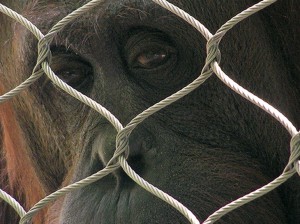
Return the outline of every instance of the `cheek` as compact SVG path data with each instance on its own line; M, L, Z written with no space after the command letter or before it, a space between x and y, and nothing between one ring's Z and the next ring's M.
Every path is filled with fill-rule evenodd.
M2 126L3 136L2 142L2 147L1 147L4 152L6 163L7 174L9 178L9 185L12 189L16 195L16 197L20 197L20 195L25 195L25 191L27 197L23 202L26 206L31 207L42 198L45 196L45 192L39 180L36 175L36 171L33 163L28 156L29 148L26 143L25 139L15 115L13 108L10 103L5 103L0 105L0 125Z

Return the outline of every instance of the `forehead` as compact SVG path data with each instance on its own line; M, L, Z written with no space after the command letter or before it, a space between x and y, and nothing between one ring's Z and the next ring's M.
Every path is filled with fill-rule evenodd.
M141 20L147 16L156 17L166 16L171 14L167 10L163 9L152 1L150 0L146 1L134 0L103 0L87 13L80 17L81 22L85 19L91 21L94 19L116 18L117 17L125 20L131 17L136 17ZM186 11L198 19L207 26L216 29L227 20L251 4L252 0L242 0L237 3L236 1L232 0L209 1L205 0L171 0L170 2ZM23 14L37 25L43 26L42 29L45 29L64 17L68 14L90 1L77 1L73 0L71 1L59 0L55 1L47 0L27 0L23 5ZM230 7L226 7L222 4L230 5Z
M162 27L171 20L178 19L176 16L156 4L152 1L122 0L103 0L98 4L91 8L85 13L70 22L60 34L63 36L81 36L86 33L90 35L107 33L113 29L116 30L124 30L129 26L153 26L156 28L160 26L155 22L160 22ZM60 20L89 1L40 1L32 0L23 6L22 14L34 24L45 34ZM182 6L179 0L174 3ZM193 8L189 3L187 8ZM73 38L72 42L76 42L76 38Z

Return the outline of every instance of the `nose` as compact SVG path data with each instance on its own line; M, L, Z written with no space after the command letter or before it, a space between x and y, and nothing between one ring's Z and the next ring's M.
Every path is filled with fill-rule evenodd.
M150 157L152 157L155 153L156 152L155 141L154 135L144 127L142 127L133 131L129 138L129 151L127 155L127 161L129 165L137 174L142 175L143 175L145 169ZM130 179L124 172L122 169L118 169L118 170L114 172L115 176L118 180L119 186L128 186L126 187L132 186L133 182Z
M145 154L152 153L156 151L155 143L155 139L153 133L151 132L145 127L141 125L141 126L137 128L130 134L129 139L129 146L128 161L137 161L138 158L142 158ZM102 125L100 132L94 141L93 146L96 150L92 150L97 153L104 166L110 161L114 154L116 149L116 139L117 133L113 127L107 124L104 128Z

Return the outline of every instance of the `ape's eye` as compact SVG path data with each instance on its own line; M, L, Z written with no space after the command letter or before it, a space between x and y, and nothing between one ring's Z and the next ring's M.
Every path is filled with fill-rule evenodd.
M61 50L53 50L53 56L52 61L50 66L57 76L69 85L74 88L80 91L83 91L87 89L91 84L93 80L93 71L92 66L77 55L64 51L62 54Z
M56 75L65 82L69 85L76 89L79 89L85 85L91 78L92 71L91 67L81 62L77 62L75 63L67 64L64 66L59 70L55 71Z
M134 62L133 67L138 68L152 69L164 64L169 59L170 55L166 50L162 49L157 49L159 50L152 50L145 52L144 52L137 56L137 57Z
M166 35L161 32L157 31L135 30L130 34L124 47L124 56L128 66L133 72L138 71L151 71L164 68L173 65L176 60L176 49Z

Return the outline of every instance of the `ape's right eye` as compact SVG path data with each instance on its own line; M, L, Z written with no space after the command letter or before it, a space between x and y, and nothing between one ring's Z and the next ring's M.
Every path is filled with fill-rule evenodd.
M66 52L63 53L59 51L58 52L54 50L51 65L50 65L55 74L61 79L69 85L79 91L81 91L85 92L91 85L93 81L93 70L91 65L87 62L77 55L72 53Z

